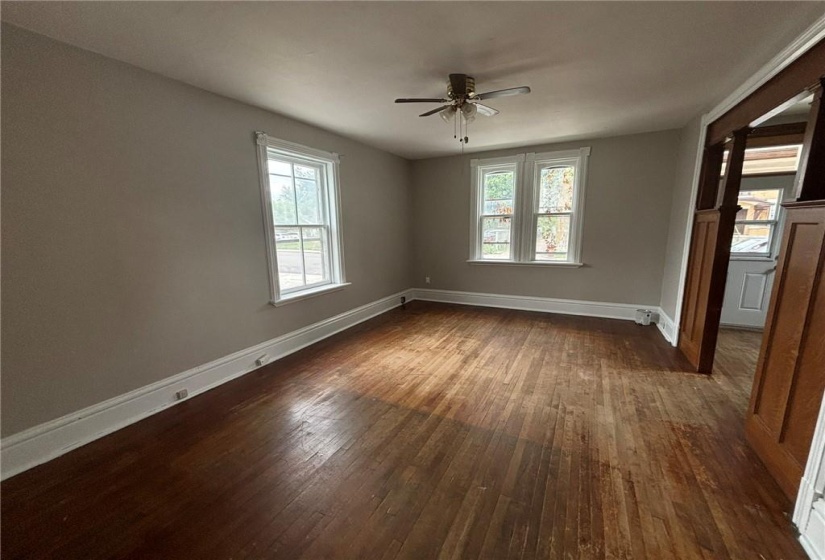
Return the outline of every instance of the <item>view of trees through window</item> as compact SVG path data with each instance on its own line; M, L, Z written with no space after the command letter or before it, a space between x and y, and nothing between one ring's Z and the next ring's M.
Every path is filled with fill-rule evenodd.
M329 265L329 230L324 213L321 168L270 158L268 162L269 178L280 289L284 291L330 282Z
M472 201L477 213L472 226L471 262L486 260L549 265L561 264L579 266L580 241L577 234L581 226L581 192L590 147L575 150L524 154L484 160L472 160L474 187Z
M571 166L541 168L540 174L540 187L537 214L535 260L567 260L569 247L571 219L574 201L575 168Z
M511 243L512 217L514 210L515 184L515 172L511 170L501 170L484 173L483 178L483 205L481 221L482 235L482 252L485 258L496 259L511 259Z

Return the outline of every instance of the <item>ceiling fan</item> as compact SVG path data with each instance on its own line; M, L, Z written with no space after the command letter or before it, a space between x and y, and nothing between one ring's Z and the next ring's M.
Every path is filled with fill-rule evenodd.
M477 113L486 116L495 116L500 111L479 102L485 100L508 96L526 94L531 92L530 87L525 86L510 88L482 93L476 93L474 78L465 74L450 74L447 86L447 98L397 98L394 103L440 103L447 104L419 115L423 117L438 114L447 122L451 121L459 111L466 122L473 122Z

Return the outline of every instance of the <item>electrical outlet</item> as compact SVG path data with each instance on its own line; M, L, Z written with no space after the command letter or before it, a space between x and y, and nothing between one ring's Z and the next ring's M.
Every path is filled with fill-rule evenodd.
M181 390L176 392L175 395L175 399L178 400L182 400L188 397L188 391L187 389L183 389Z
M430 284L431 282L430 277L428 276L425 277L425 282L426 284Z

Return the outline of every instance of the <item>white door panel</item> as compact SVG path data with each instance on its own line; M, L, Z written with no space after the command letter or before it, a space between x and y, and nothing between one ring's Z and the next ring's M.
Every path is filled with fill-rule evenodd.
M745 272L743 279L742 292L739 305L739 310L763 311L765 290L768 280L769 275L763 272L753 273L755 272Z
M775 261L771 260L732 260L729 265L725 297L722 312L721 323L725 325L734 325L755 328L762 328L765 323L775 268Z

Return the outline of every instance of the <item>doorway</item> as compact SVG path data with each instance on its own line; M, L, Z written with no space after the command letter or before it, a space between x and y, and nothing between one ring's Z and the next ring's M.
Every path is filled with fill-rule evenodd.
M777 268L785 213L781 203L793 201L794 185L799 164L805 128L813 98L809 96L779 112L758 126L749 134L746 146L737 201L737 206L724 289L724 295L714 361L714 371L721 369L750 386L755 372ZM723 172L729 154L727 150L723 156Z
M825 223L825 105L823 101L825 41L811 51L756 92L708 126L697 191L680 326L679 347L698 372L710 374L725 361L725 348L733 348L730 356L753 376L745 423L747 439L787 495L793 500L799 488L825 387ZM741 331L734 345L724 327L725 322ZM763 329L757 351L756 337L742 334ZM715 357L718 346L723 354Z
M724 327L762 330L765 324L772 285L774 280L782 230L784 213L781 203L794 201L794 185L799 164L805 127L813 100L812 95L786 108L753 129L747 141L737 204L739 208L736 215L720 323Z

